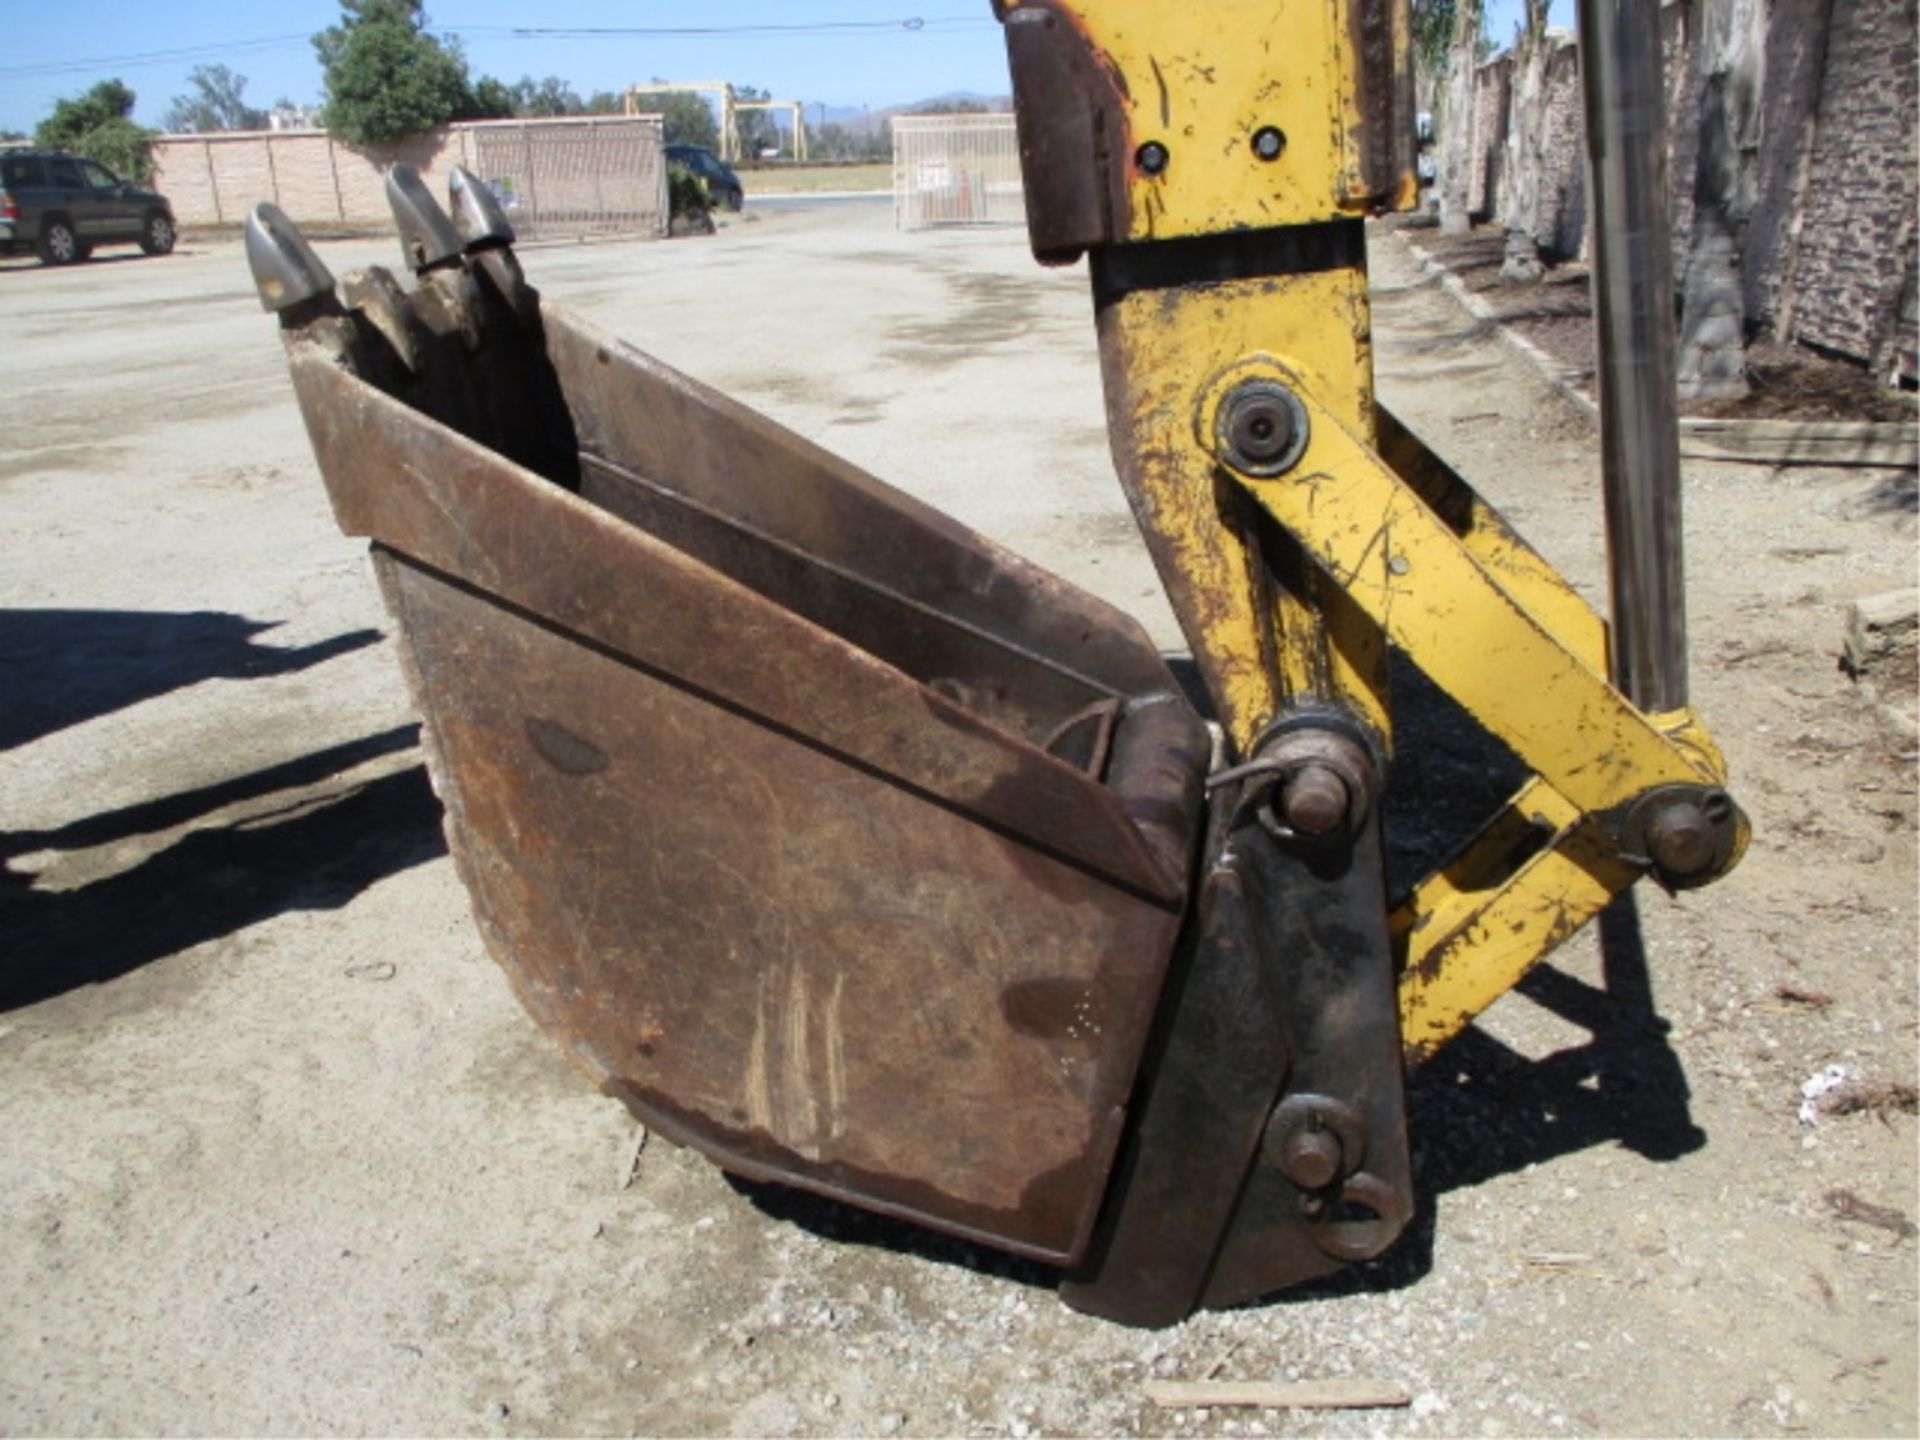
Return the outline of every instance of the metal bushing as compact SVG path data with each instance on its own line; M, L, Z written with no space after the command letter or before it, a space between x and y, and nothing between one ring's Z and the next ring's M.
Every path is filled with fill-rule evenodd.
M1215 453L1223 463L1245 474L1266 478L1282 475L1299 461L1309 438L1309 419L1303 404L1285 385L1270 379L1248 379L1234 386L1221 402L1215 418Z
M1328 1218L1311 1228L1314 1241L1324 1253L1340 1261L1357 1262L1373 1259L1386 1250L1403 1231L1412 1214L1403 1194L1370 1172L1360 1171L1348 1177L1342 1186L1337 1205L1322 1211Z

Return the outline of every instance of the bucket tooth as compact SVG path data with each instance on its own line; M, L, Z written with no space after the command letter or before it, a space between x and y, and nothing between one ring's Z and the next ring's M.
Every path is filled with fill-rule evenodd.
M398 162L388 171L385 182L386 195L397 226L403 251L412 270L420 275L450 265L461 257L464 247L452 220L435 199L413 166Z
M456 229L465 242L466 253L472 255L484 249L514 244L516 236L511 223L491 188L464 167L454 167L449 180L449 190Z
M538 326L539 297L527 283L511 247L517 238L512 225L492 188L464 167L455 167L448 182L455 226L464 241L469 272L495 291L523 326Z
M293 315L299 308L323 297L333 298L335 279L294 223L275 205L263 202L254 206L245 226L245 249L256 288L264 310L281 315L286 323L299 323L306 317Z

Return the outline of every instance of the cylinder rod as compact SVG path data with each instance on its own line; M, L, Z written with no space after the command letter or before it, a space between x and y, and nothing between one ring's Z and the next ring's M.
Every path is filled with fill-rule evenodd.
M1593 225L1593 286L1610 591L1611 679L1638 707L1656 713L1687 705L1686 621L1675 381L1672 257L1669 235L1659 0L1579 0L1579 27Z

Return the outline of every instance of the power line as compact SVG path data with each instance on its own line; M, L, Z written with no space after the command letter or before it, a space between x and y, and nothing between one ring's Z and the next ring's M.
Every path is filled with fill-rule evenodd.
M528 39L624 37L662 39L677 38L723 38L761 36L826 36L859 33L914 33L931 30L980 29L996 26L1000 23L988 17L907 17L898 19L862 21L829 21L700 26L633 27L531 27L467 26L450 33L476 37Z
M236 53L260 51L296 44L310 44L311 34L301 33L223 42L215 42L174 49L0 67L0 79L62 74L107 69L130 69Z
M528 27L494 26L432 27L438 35L495 39L540 40L622 37L660 39L840 36L863 34L912 34L986 29L1000 23L990 18L937 16L857 21L826 21L700 26L630 27ZM132 69L310 44L311 34L297 33L218 42L160 50L0 66L0 79L15 79L105 70Z

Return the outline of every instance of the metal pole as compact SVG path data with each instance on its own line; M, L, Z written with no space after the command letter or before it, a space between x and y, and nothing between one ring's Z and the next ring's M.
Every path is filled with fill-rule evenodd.
M1611 605L1612 682L1641 708L1654 713L1682 708L1688 701L1685 600L1675 383L1672 257L1669 236L1659 0L1579 0L1579 22L1593 223L1593 281Z

